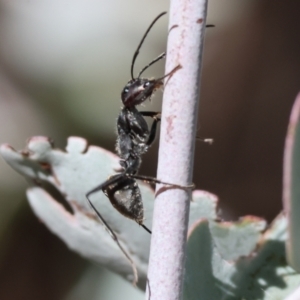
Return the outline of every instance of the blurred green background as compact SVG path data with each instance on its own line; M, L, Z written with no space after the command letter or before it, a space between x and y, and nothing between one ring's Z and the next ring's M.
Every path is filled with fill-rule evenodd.
M206 31L198 136L213 138L215 142L211 147L197 141L194 174L194 179L197 189L207 190L219 196L221 210L225 219L236 219L241 215L254 214L271 220L281 209L282 160L285 134L291 106L300 88L300 26L299 19L300 3L293 1L210 0L207 22L217 26ZM119 0L104 1L62 0L0 0L0 143L8 143L17 149L22 149L30 136L43 135L53 137L56 147L65 148L67 136L83 136L91 143L114 151L116 118L121 105L120 92L130 77L130 66L132 55L145 30L155 16L168 9L169 1ZM0 160L0 299L42 299L46 300L61 299L72 300L83 299L143 299L143 294L105 270L91 268L88 263L71 251L56 237L52 235L32 213L25 198L26 181ZM156 24L143 46L136 64L136 72L164 50L166 46L168 17L164 17ZM144 158L140 174L155 176L158 147L158 141ZM156 98L141 109L148 110L160 110L162 92L157 92ZM162 76L164 68L163 61L146 72L144 76Z

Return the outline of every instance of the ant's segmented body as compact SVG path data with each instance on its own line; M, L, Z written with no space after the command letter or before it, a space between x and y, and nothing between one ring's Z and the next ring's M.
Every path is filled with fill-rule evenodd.
M115 233L106 222L90 200L89 196L98 191L102 190L116 209L126 217L135 221L151 234L151 231L143 224L144 218L144 214L141 194L136 180L142 180L151 183L161 183L180 188L190 188L194 186L184 186L163 182L155 178L145 176L137 175L139 169L141 164L141 157L148 149L152 144L155 138L157 125L160 120L160 112L144 111L138 111L136 106L142 103L151 97L155 90L163 86L163 79L173 74L181 66L178 66L164 76L158 79L146 79L140 77L145 70L158 61L166 56L164 52L142 69L137 78L135 78L133 73L135 61L139 53L139 51L148 33L157 20L167 12L163 12L155 18L146 31L133 56L131 67L131 79L124 88L121 94L123 106L117 120L117 131L118 135L116 145L116 150L120 159L120 170L106 181L87 193L86 196L91 206L95 211L110 234L131 263L137 281L137 276L136 269L132 260L119 242ZM151 117L153 120L150 130L144 117Z

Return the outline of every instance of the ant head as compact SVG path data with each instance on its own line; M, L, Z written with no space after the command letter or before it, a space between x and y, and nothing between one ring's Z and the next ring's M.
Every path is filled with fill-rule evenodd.
M123 103L125 107L130 107L141 104L143 102L149 98L150 98L154 91L159 88L163 85L163 81L160 79L150 79L137 78L130 80L124 88L122 92L121 97Z
M143 72L156 62L161 59L165 57L165 53L163 53L143 68L136 78L134 76L134 67L136 59L139 53L139 51L147 35L153 26L159 18L166 14L166 12L163 12L156 17L152 22L146 31L139 44L133 56L131 66L131 80L127 83L122 92L121 97L123 103L125 107L130 107L141 104L143 102L147 99L150 98L154 91L163 85L163 81L164 77L157 79L148 79L140 78Z

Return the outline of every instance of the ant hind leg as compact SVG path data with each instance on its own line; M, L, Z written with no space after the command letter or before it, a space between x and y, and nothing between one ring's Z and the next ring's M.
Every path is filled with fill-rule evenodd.
M116 243L129 262L132 268L133 274L134 276L133 283L135 286L138 280L138 275L136 266L134 262L130 256L120 243L118 237L105 220L100 213L96 208L89 198L90 195L98 191L106 188L113 184L114 184L121 180L122 178L121 174L119 174L109 179L86 194L86 198L87 198L89 204L95 212L98 217L102 223L107 232L109 233L112 238Z
M192 189L195 187L194 183L193 183L189 185L182 185L166 182L163 181L153 177L146 176L140 175L136 175L126 174L129 178L133 178L136 179L141 180L148 183L163 184L175 187L175 188L184 189Z

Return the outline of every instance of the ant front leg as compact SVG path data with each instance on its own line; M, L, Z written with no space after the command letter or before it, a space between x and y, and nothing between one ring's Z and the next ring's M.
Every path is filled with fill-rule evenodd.
M157 129L157 125L161 120L161 112L143 111L139 113L143 114L141 115L143 116L150 117L154 120L153 121L150 131L148 140L146 143L146 145L150 147L154 141L155 139Z

